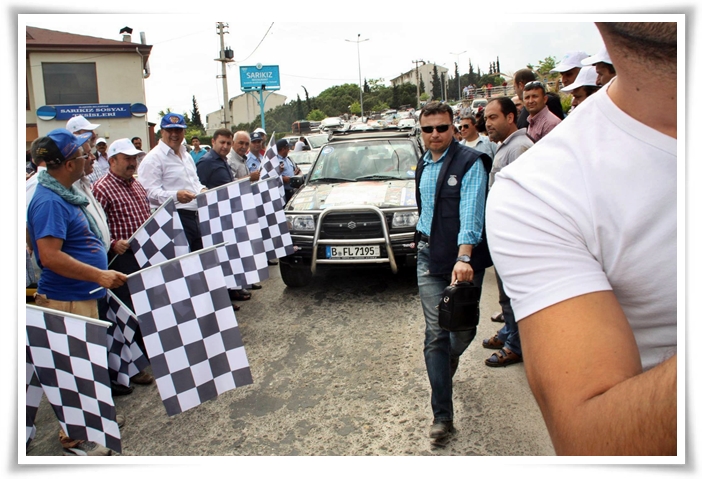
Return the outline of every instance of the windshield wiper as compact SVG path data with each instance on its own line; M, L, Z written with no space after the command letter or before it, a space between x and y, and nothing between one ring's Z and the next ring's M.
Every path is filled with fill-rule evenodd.
M370 175L357 178L356 181L363 180L377 180L388 179L395 180L399 179L399 178L395 176L374 174L376 175Z
M356 179L346 178L326 177L322 177L324 178L318 178L311 180L310 179L310 183L315 182L327 182L332 183L349 182L353 182L357 181Z

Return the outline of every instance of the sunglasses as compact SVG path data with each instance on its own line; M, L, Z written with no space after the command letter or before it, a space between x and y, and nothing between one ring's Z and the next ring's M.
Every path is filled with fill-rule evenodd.
M472 126L469 124L464 124L459 126L461 127L459 128L464 129L468 129Z
M453 125L443 124L445 125L431 126L423 126L421 127L421 131L425 133L430 134L435 130L439 133L443 133L447 131Z
M545 89L544 84L540 81L531 81L527 83L526 83L524 88L527 89L529 89L533 87L539 87Z

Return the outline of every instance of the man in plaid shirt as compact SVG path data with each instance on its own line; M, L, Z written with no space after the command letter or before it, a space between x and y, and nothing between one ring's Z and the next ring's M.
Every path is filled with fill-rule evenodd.
M108 260L112 261L111 268L128 275L141 269L128 242L135 232L150 216L150 208L146 190L134 177L137 167L137 163L146 153L137 149L128 138L114 140L106 152L109 159L109 171L92 185L92 191L95 198L100 202L107 217L110 232L111 242L108 254ZM122 286L111 291L133 311L130 292L126 283ZM132 382L139 384L151 384L154 380L152 375L144 371L131 378ZM140 331L136 331L135 338L142 350L146 352Z

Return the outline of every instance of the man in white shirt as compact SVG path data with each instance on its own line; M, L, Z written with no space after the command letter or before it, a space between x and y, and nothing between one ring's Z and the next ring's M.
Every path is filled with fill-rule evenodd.
M677 450L677 23L596 23L618 74L616 78L578 107L558 128L498 174L488 197L486 225L492 257L502 279L518 322L526 374L549 431L557 455L676 455Z
M202 249L202 242L197 214L197 208L196 195L206 190L199 180L194 162L183 143L186 125L183 115L168 112L161 121L161 138L157 145L145 156L138 168L138 175L139 181L146 190L152 208L157 208L169 198L174 199L191 251Z
M460 121L460 133L462 140L459 142L463 145L470 147L487 154L493 159L497 147L496 143L491 142L488 136L480 135L477 128L477 121L475 117L471 115L466 117L462 117Z
M93 172L86 176L90 184L92 184L106 174L109 169L109 160L107 156L107 144L105 138L98 138L96 142L96 150L94 154L95 160L92 165Z

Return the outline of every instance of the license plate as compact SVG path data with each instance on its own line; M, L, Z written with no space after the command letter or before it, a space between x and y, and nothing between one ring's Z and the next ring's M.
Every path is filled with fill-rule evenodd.
M365 245L361 246L327 246L327 258L332 259L346 259L369 258L376 258L380 256L380 247L377 245Z

